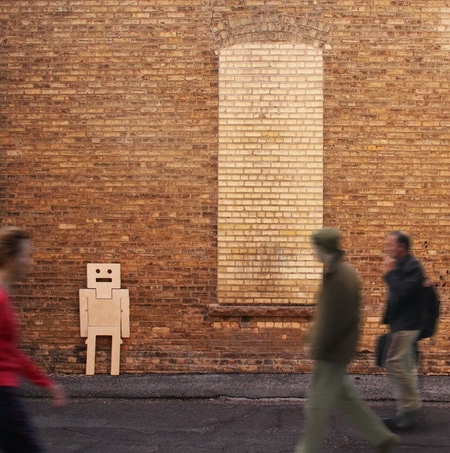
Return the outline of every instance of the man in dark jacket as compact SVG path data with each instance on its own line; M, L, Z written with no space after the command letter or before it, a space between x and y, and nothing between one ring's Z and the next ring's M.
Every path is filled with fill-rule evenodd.
M315 322L310 334L310 356L315 362L314 371L308 393L308 398L305 409L306 423L304 435L297 447L296 453L316 453L320 451L332 409L336 406L346 414L371 443L376 446L378 452L388 452L391 446L399 440L383 423L379 417L365 404L351 385L346 375L346 369L354 354L358 339L361 296L360 281L354 268L343 260L344 253L340 248L340 231L334 228L323 228L313 234L312 238L318 258L324 265L323 283L319 293Z
M423 269L418 259L411 255L410 251L411 243L409 236L402 231L393 231L386 237L384 266L385 270L384 279L388 286L388 300L382 322L389 325L391 336L391 344L387 353L386 366L387 373L394 390L394 394L397 402L397 413L393 418L385 419L385 423L392 429L404 429L412 427L416 421L417 413L422 405L418 388L415 357L415 344L421 332L422 317L420 295L424 277Z

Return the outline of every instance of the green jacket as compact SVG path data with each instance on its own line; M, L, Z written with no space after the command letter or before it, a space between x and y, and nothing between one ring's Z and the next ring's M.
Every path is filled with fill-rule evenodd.
M361 286L357 272L352 266L344 261L342 252L330 265L324 273L322 286L319 293L314 324L310 336L310 355L313 360L332 361L342 363L349 363L356 349L359 333L361 294Z

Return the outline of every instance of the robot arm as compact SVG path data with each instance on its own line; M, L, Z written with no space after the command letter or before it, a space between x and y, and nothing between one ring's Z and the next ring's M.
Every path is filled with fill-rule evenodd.
M130 310L129 291L126 289L120 290L121 294L120 295L121 322L121 336L124 338L130 338Z
M79 289L79 296L80 318L80 337L88 337L88 306L89 292L93 290L85 289Z

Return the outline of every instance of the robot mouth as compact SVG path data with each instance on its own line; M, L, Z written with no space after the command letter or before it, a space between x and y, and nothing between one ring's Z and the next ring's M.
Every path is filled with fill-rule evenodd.
M105 282L112 283L112 278L96 278L96 282L98 283L101 282Z

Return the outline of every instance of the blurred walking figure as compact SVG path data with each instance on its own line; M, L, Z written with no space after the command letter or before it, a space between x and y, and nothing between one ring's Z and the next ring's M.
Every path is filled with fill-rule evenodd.
M17 324L10 294L10 285L23 278L30 263L31 237L24 231L18 228L8 227L0 229L0 450L6 453L36 453L45 451L38 440L27 410L18 392L21 378L25 378L37 385L47 388L56 406L64 406L67 401L64 391L60 386L50 379L22 352L18 348L17 343L18 339Z
M424 279L424 274L421 264L418 259L411 254L411 239L406 233L399 231L393 231L387 236L385 245L384 274L384 279L388 286L388 299L383 318L382 323L388 325L391 333L391 343L387 353L386 366L388 377L393 387L397 405L397 412L393 418L385 419L385 423L392 429L406 429L411 427L416 423L418 411L423 405L419 394L415 355L415 344L421 334L422 322L421 289Z
M336 407L346 414L355 425L376 448L377 452L388 452L393 444L399 441L398 437L387 428L382 421L363 401L350 383L346 373L347 367L353 356L357 345L360 317L361 291L359 278L355 269L344 260L344 252L340 249L341 232L334 228L323 228L313 234L312 241L318 258L324 265L324 272L322 286L319 293L315 320L310 333L310 356L315 362L312 379L308 392L305 410L306 422L304 434L296 449L296 453L320 453L332 410Z

